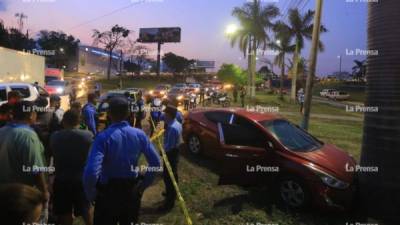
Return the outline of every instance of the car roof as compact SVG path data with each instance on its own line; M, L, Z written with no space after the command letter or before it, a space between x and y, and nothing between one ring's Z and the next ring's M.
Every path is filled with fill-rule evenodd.
M28 83L17 82L13 83L14 82L10 83L0 83L0 86L31 86L34 84Z
M204 113L207 112L219 111L220 112L227 112L234 113L241 116L245 117L251 120L257 121L272 120L276 119L280 119L282 118L279 114L275 113L265 113L253 112L246 110L242 108L217 108L215 109L204 109L194 110L196 111L200 111Z

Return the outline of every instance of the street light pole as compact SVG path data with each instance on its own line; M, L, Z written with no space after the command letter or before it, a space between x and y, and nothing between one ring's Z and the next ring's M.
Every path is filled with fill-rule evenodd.
M158 41L158 46L157 50L158 48L157 55L157 75L159 78L160 74L161 58L161 43L162 45L161 41Z
M303 129L308 130L309 124L309 120L311 108L312 96L312 91L315 74L317 61L318 50L318 46L320 38L321 17L322 13L323 0L316 0L316 13L314 17L314 23L312 41L312 46L310 54L310 58L309 73L307 77L305 95L304 110L304 114L301 126Z

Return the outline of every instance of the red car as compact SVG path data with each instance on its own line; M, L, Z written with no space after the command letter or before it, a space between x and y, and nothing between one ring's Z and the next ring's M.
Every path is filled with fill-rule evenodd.
M223 185L228 184L234 184L242 186L270 186L274 187L281 202L292 208L303 208L312 205L328 209L346 210L351 207L356 186L355 175L349 168L355 168L356 161L349 155L335 146L323 143L302 129L275 114L250 112L242 109L213 109L209 110L198 110L190 112L185 121L183 134L189 151L194 154L200 154L217 159L221 166L219 183Z

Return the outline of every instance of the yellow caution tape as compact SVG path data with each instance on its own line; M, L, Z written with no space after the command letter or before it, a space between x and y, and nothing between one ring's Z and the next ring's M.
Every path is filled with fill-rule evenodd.
M164 134L165 130L163 129L161 130L151 137L151 141L153 141L157 140L157 143L159 148L161 152L161 154L170 177L176 191L178 200L179 200L180 206L184 214L186 221L188 225L193 225L193 223L189 214L184 198L183 198L179 188L178 183L177 183L170 164L160 139L160 137ZM150 115L150 120L154 130L156 130L156 128L151 116Z

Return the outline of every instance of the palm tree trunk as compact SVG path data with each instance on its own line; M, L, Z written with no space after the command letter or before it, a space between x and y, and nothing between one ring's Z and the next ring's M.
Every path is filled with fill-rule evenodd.
M256 66L257 54L257 50L256 39L253 39L252 52L252 62L251 67L252 65L251 83L251 89L250 96L251 98L255 98L255 92L256 86L255 82L256 78Z
M251 36L249 38L248 48L247 52L249 53L247 54L248 60L248 75L247 90L247 94L251 95L251 91L252 77L252 50L251 52L252 47Z
M293 58L294 66L292 75L291 88L291 100L294 101L296 100L297 81L298 73L298 67L300 56L299 58L300 50L299 41L296 41L296 46Z
M365 113L364 122L364 131L361 160L360 164L364 167L377 167L380 172L370 173L364 172L360 174L360 192L363 202L362 204L369 215L379 217L387 220L400 221L400 194L400 124L400 22L400 1L396 0L385 0L378 3L369 3L368 30L368 49L378 51L378 55L371 55L367 57L367 97L365 105L378 107L379 112L375 113Z
M281 69L280 86L280 93L279 98L282 99L283 99L283 90L284 84L285 68L285 53L281 53L284 55L282 55L281 64Z

